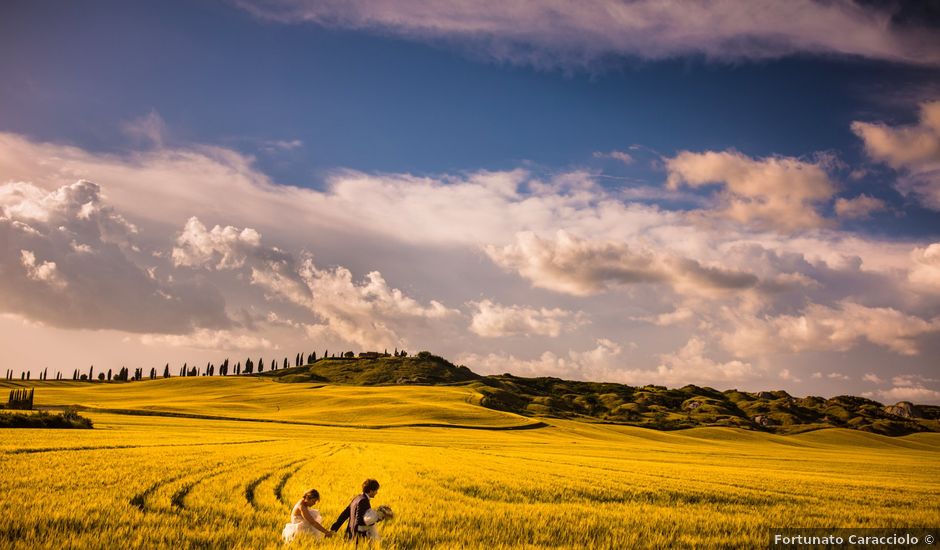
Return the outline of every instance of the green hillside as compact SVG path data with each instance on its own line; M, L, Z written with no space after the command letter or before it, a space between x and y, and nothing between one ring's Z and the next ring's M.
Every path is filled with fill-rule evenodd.
M784 391L743 392L688 385L678 388L564 380L550 377L526 378L509 374L482 376L426 351L410 357L370 353L357 358L322 358L306 365L240 376L189 376L141 382L96 382L72 381L44 382L12 381L8 387L38 387L37 407L119 411L125 414L197 415L207 418L369 427L439 425L504 429L538 425L539 420L548 418L672 430L699 427L728 427L778 434L793 434L825 428L842 428L893 436L925 432L940 432L940 407L907 403L885 405L859 396L795 397Z
M789 434L824 428L845 428L889 435L901 435L919 432L940 431L940 407L908 404L889 406L862 397L840 396L827 399L813 396L799 398L782 391L745 392L736 390L719 391L711 388L689 385L675 389L652 385L637 387L620 384L563 380L549 377L527 378L508 375L479 376L465 366L456 366L445 359L423 351L416 357L331 358L319 360L307 365L265 373L261 375L285 382L312 382L359 385L465 385L481 395L480 406L531 417L564 418L593 422L606 422L669 430L705 426L724 426L784 434Z
M150 381L99 383L65 381L29 382L36 390L35 408L56 410L72 408L82 411L143 416L170 416L222 420L245 420L254 422L371 428L413 426L440 426L491 429L509 429L538 425L537 421L515 414L478 406L481 396L470 387L395 386L367 387L330 384L279 384L266 377L251 376L223 377L177 377ZM0 387L17 387L23 382L0 382Z
M325 382L368 386L375 385L431 385L467 382L482 378L466 367L458 367L443 358L423 351L416 356L401 357L389 356L354 358L335 358L321 359L305 366L266 372L261 375L285 382Z

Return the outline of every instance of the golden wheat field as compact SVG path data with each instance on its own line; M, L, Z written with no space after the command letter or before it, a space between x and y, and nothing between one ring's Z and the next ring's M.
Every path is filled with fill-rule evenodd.
M293 385L246 377L175 379L125 384L35 383L38 407L79 404L95 422L95 430L0 430L0 546L14 548L277 548L292 505L306 489L317 488L323 497L318 508L330 524L368 476L383 484L374 503L391 505L398 517L382 525L383 548L514 548L753 547L766 545L768 528L788 526L924 527L937 525L940 514L940 433L891 438L846 430L817 431L794 436L777 436L731 429L706 428L675 432L547 419L543 423L479 407L473 391L462 387L364 387ZM341 547L340 538L316 546ZM177 416L127 414L136 411Z

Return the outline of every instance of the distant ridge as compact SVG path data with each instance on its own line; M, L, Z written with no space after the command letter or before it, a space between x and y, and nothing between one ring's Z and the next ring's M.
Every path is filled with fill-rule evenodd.
M422 352L415 356L403 357L374 354L360 358L337 358L321 359L305 365L260 374L284 382L313 382L370 386L379 385L464 385L474 388L481 396L479 404L485 407L535 417L550 417L631 425L667 430L706 426L724 426L786 434L833 427L854 429L886 435L902 435L919 432L940 432L940 406L920 405L904 402L886 406L870 399L852 396L822 397L795 397L782 390L755 392L732 390L720 391L707 387L689 385L676 389L651 385L635 387L622 384L563 380L550 377L526 378L508 374L484 376L428 352Z

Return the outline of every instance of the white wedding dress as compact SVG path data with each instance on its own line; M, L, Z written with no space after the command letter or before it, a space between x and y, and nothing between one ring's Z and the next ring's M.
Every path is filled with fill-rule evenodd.
M298 502L294 507L291 514L291 521L285 525L282 534L285 543L289 543L299 536L311 536L317 539L322 539L324 535L303 517L302 509L305 508L310 516L315 520L322 525L322 517L318 510L305 507L302 502Z

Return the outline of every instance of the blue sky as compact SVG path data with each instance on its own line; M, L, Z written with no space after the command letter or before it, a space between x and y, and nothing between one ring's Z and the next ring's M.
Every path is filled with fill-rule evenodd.
M203 1L142 4L122 2L62 3L52 2L14 2L5 8L3 67L19 76L3 84L4 128L46 139L65 139L96 150L120 149L127 144L120 123L154 110L167 122L177 140L227 144L246 153L256 152L263 141L301 139L305 150L291 159L268 159L292 184L316 185L316 171L339 166L367 170L425 173L511 167L524 160L551 167L588 163L592 152L622 149L637 143L669 155L679 150L736 148L750 155L804 155L831 149L850 162L858 162L861 146L849 129L850 121L867 118L905 122L916 117L909 106L883 95L886 81L898 92L939 85L936 69L866 60L804 56L758 63L710 61L695 57L654 62L625 57L588 70L559 68L543 69L474 60L472 52L385 35L310 25L263 22L229 4Z
M940 324L932 244L940 240L940 178L930 112L940 95L940 41L928 10L881 11L849 2L768 4L762 14L714 13L729 6L707 2L693 19L654 3L598 0L581 7L557 1L549 14L534 4L510 2L480 8L486 17L443 2L200 1L196 2L6 2L0 10L0 131L8 138L0 182L33 186L30 192L9 188L6 219L56 201L36 197L88 179L101 190L75 189L55 197L92 194L106 220L120 214L141 243L116 259L132 273L164 273L168 285L188 278L219 296L221 311L186 311L178 324L134 328L98 318L74 324L11 299L1 305L31 338L68 342L87 331L129 354L201 358L254 345L280 347L320 336L356 348L380 343L427 347L449 334L445 352L480 370L516 365L523 371L629 381L699 365L719 373L709 382L753 384L887 392L862 384L864 372L841 372L873 353L900 354L907 363L874 376L884 381L906 375L911 398L938 399L927 355ZM274 248L292 255L287 264L300 271L303 253L312 253L323 275L303 281L307 294L343 296L340 269L350 268L350 287L374 312L368 320L336 307L327 312L259 278ZM80 286L66 275L68 258L41 257L42 244L8 246L8 291L30 287L40 298ZM277 222L279 197L296 189L316 217L336 203L368 209L409 197L410 220L364 221L353 216L291 228ZM758 322L775 331L802 319L828 328L789 348L763 353L745 345L743 324ZM801 282L802 290L782 299L777 289L753 299L728 296L716 269L761 281L750 290ZM580 278L564 280L537 254L565 255L564 245L604 264ZM896 312L911 329L898 337L914 347L869 334L885 309ZM403 304L391 291L385 319L367 275L374 270L416 303ZM216 259L237 244L239 261L200 273L194 258ZM428 274L441 265L458 265L472 274L468 283ZM224 205L218 193L260 202L252 215ZM864 318L845 338L831 328L840 315ZM162 217L136 202L160 189ZM764 252L725 261L722 254L757 243ZM649 321L672 311L679 326ZM708 235L707 243L686 244L682 235ZM88 345L78 353L91 361L101 349ZM823 365L842 365L831 379ZM23 346L7 359L26 359ZM529 210L539 200L546 211Z

